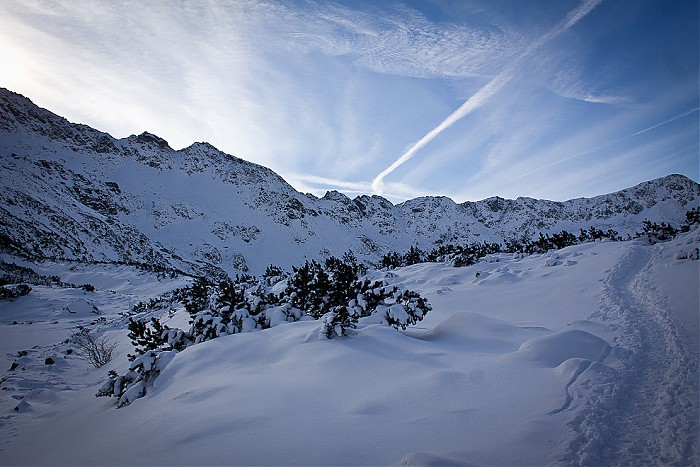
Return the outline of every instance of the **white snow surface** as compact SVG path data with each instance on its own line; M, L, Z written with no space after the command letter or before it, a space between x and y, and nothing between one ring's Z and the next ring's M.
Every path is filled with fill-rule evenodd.
M129 301L143 300L184 284L184 279L169 282L125 267L93 265L74 272L61 262L41 266L63 276L86 273L84 283L101 276L107 282L95 292L35 286L29 295L0 303L0 344L3 378L0 387L0 464L143 465L502 465L590 464L619 465L698 464L698 261L674 258L679 250L698 247L700 234L695 230L672 241L651 246L642 241L588 243L560 250L555 265L548 254L517 258L504 254L463 269L432 263L370 273L401 287L420 291L434 307L424 320L403 332L378 324L361 324L350 337L319 339L320 321L288 323L263 331L227 336L193 346L175 355L144 398L116 410L116 399L93 397L109 370L126 371L129 346L121 311L126 311ZM95 370L73 355L65 355L67 344L61 343L79 322L96 332L110 333L119 344L117 357L105 367ZM101 315L64 315L61 308L80 299L96 304ZM177 310L167 322L183 321L182 310ZM43 364L49 354L57 361L53 366ZM7 370L15 360L20 366L12 372Z

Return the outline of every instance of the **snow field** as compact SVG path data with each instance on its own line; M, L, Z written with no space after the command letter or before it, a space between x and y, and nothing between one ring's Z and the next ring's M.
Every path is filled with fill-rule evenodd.
M27 295L11 301L0 301L0 406L0 428L7 433L0 437L0 460L5 447L12 441L17 428L25 424L53 418L59 408L69 404L80 392L91 393L95 385L103 381L107 371L113 368L123 371L129 366L125 355L133 349L126 335L125 323L127 319L119 315L141 300L148 300L165 292L190 283L188 278L159 281L152 275L127 266L45 262L40 264L29 263L13 258L10 262L32 267L37 273L44 275L58 275L64 282L81 284L90 282L97 289L92 293L79 288L66 288L31 285L32 291ZM105 336L117 345L112 361L102 368L96 370L81 356L75 344L66 342L70 334L78 330L78 326L86 326L96 336ZM47 365L47 358L55 362Z
M697 463L697 448L686 440L697 436L697 425L689 421L697 410L696 389L690 381L698 372L687 350L687 331L676 317L692 315L693 302L664 295L698 287L688 269L698 265L693 260L675 260L673 243L651 246L636 242L598 242L570 247L553 254L527 256L495 255L471 267L455 268L442 264L419 264L393 271L371 273L393 285L418 291L434 306L423 321L401 333L389 327L361 322L351 337L328 340L318 338L319 321L289 323L260 332L236 334L195 345L176 355L158 378L146 397L116 411L113 399L97 399L93 395L106 376L107 368L125 369L127 345L105 369L73 371L74 390L47 389L28 395L17 387L13 391L33 408L1 421L13 430L3 430L0 463L143 464L409 465L464 464L538 465L554 463ZM50 314L50 310L75 297L54 297L50 288L44 296L31 294L11 303L2 315ZM4 316L0 330L7 337L35 325L7 325ZM647 435L629 430L643 415L648 417ZM144 279L141 293L164 285ZM661 427L660 442L638 448L660 432L651 426ZM40 338L26 331L25 342ZM42 345L55 341L49 332ZM183 321L181 311L171 319Z

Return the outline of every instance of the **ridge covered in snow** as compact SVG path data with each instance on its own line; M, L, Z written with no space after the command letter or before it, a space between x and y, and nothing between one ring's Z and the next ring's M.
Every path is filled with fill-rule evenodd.
M23 252L35 257L99 261L141 262L193 272L216 271L261 273L270 262L288 268L309 259L352 251L362 260L373 262L389 250L406 251L412 245L427 249L443 243L465 243L480 240L497 241L565 229L577 233L579 228L595 227L633 234L643 219L680 223L686 211L700 202L700 185L682 175L671 175L611 194L560 202L522 198L510 200L497 197L459 204L446 197L421 197L396 205L381 197L364 195L351 199L339 192L329 192L321 198L298 192L273 171L222 152L207 143L195 143L181 150L172 150L166 141L148 132L119 139L84 125L75 124L33 104L28 98L0 88L0 176L3 189L0 195L0 242L6 251Z

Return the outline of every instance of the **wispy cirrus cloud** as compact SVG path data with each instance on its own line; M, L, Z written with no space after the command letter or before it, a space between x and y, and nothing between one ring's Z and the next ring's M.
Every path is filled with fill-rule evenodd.
M120 136L147 130L159 133L178 148L204 138L228 151L284 171L292 157L303 162L316 156L306 148L310 141L319 153L351 151L360 156L366 148L351 142L367 137L366 124L344 125L375 110L342 102L375 98L369 76L358 71L408 77L466 77L492 74L498 63L508 60L520 38L513 33L495 32L454 24L441 28L413 10L399 5L377 15L377 11L358 11L330 2L307 2L299 5L256 1L175 3L168 5L127 1L103 3L64 1L50 3L31 1L0 6L3 43L18 50L14 55L23 59L0 71L0 83L26 94L72 119L87 122ZM336 108L346 113L341 119L336 116Z
M383 179L416 155L415 154L429 143L436 137L455 123L479 108L500 91L503 86L511 80L516 69L535 51L574 25L592 11L603 0L587 0L580 6L569 13L566 18L553 29L536 40L518 57L483 86L455 111L413 145L388 167L381 172L373 179L372 187L375 192L381 194L383 190Z
M284 14L289 19L282 24L280 46L295 49L305 53L316 51L335 56L348 56L358 65L378 73L424 78L456 78L493 76L500 68L517 54L526 38L516 30L505 30L498 28L460 25L452 23L437 25L414 10L397 3L390 10L376 11L359 11L335 4L323 2L309 2L307 8L301 11L288 10Z
M557 159L551 161L546 164L522 173L511 180L515 181L566 162L613 146L651 131L689 116L698 112L700 108L696 107L676 115L630 134L621 138L608 141L588 149Z
M699 113L696 107L672 113L696 91L690 88L685 90L670 89L651 102L628 109L612 109L608 112L598 108L594 118L585 126L559 132L554 139L549 135L547 118L540 114L534 115L531 123L523 122L520 131L511 131L499 138L486 159L488 162L504 152L504 160L492 166L486 164L462 186L453 187L456 199L472 199L497 194L508 197L527 196L559 200L568 199L557 195L568 186L577 186L578 196L591 196L611 191L602 187L615 183L621 188L652 178L678 172L661 168L686 165L697 170L698 127ZM561 128L571 126L570 119L561 121ZM692 178L694 173L685 171Z
M696 18L687 3L664 10L670 19L659 17L657 9L635 4L635 15L620 14L633 6L626 2L572 1L540 4L469 0L452 4L423 2L407 6L400 2L344 4L315 1L196 0L169 4L126 0L111 2L25 0L21 2L0 2L0 85L22 93L71 120L86 123L120 137L146 130L159 134L177 148L204 139L227 152L270 167L300 189L319 195L332 188L349 194L372 193L381 183L384 195L392 200L428 194L446 194L458 200L507 193L529 195L549 179L580 168L581 160L616 156L611 149L648 158L651 152L630 150L639 137L573 158L569 156L624 137L689 108L689 102L697 102L697 40L697 26L678 27L684 18ZM666 162L667 171L689 173L688 153L693 151L679 131L673 146L691 149ZM685 118L639 136L650 136L675 125L693 126ZM676 91L680 100L661 99L665 89ZM665 48L661 62L656 48L662 35ZM694 91L681 93L677 90L690 83Z

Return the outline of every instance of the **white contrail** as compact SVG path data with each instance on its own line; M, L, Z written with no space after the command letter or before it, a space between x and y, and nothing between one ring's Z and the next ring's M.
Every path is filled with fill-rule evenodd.
M436 127L424 136L391 165L374 178L372 184L372 188L375 193L381 194L383 185L383 179L401 165L413 157L415 153L426 145L431 141L440 133L479 107L498 91L509 79L505 74L501 73L491 80L484 86L480 89L455 111L451 114Z
M546 43L565 31L575 24L593 10L603 0L587 0L578 8L569 13L566 18L551 31L541 37L527 48L524 53L481 88L454 112L412 146L398 159L373 179L372 188L375 193L382 194L383 179L397 168L412 158L415 154L443 131L481 106L500 90L513 76L513 72L526 57Z

